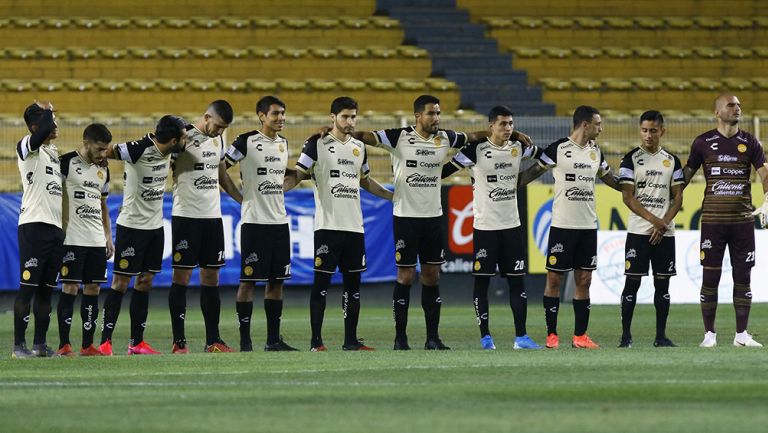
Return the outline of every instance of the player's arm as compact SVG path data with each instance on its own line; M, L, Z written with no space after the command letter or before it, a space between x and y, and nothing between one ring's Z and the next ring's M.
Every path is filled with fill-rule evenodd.
M291 190L297 186L302 181L310 178L310 175L306 172L300 171L297 169L290 169L286 168L286 171L283 184L283 191L286 192Z
M527 184L536 179L546 172L549 168L544 166L539 163L533 165L524 171L519 174L518 181L518 187L521 187Z
M683 169L684 180L683 187L684 188L688 185L695 174L697 170L690 167L690 166L686 165Z
M284 192L290 190L297 186L302 181L311 178L311 172L318 157L317 148L317 142L321 137L317 134L312 136L304 143L302 151L296 163L295 170L286 170L283 188Z
M662 236L667 230L667 223L647 210L635 197L635 187L633 183L625 183L621 185L624 204L634 213L647 221L653 225L653 232L651 236L651 244L657 244L661 239L657 236Z
M616 191L623 192L623 189L617 177L610 172L603 174L603 176L599 178L608 186Z
M36 130L31 135L28 146L29 152L37 151L48 138L54 128L54 117L52 104L48 101L44 102L36 102L37 105L44 110L41 120L38 122Z
M392 201L393 197L393 192L389 190L382 185L376 180L369 176L366 176L360 179L360 186L371 194L389 201Z
M449 161L443 165L441 173L441 178L444 179L448 177L461 170L461 167L457 166L453 161Z
M670 197L671 201L670 206L662 219L665 223L665 227L669 227L682 206L683 194L683 184L679 183L671 186L670 191ZM654 229L650 239L651 243L655 245L661 241L664 233Z
M222 160L218 168L219 180L219 184L222 189L228 194L238 203L242 204L243 197L241 192L229 175L227 170L229 163Z
M765 164L756 170L761 180L762 187L764 192L764 199L763 204L752 213L754 216L758 216L760 223L761 227L765 228L768 224L768 167L767 169Z
M367 145L373 146L377 146L379 143L376 138L375 134L373 132L363 131L356 131L351 134L353 138L357 139L357 140L361 141Z
M109 210L107 204L107 195L102 195L101 202L102 224L105 237L106 241L106 251L107 259L111 258L114 254L115 250L114 244L112 238L111 219L109 214Z

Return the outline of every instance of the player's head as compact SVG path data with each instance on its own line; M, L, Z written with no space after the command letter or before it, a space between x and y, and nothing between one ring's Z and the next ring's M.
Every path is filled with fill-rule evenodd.
M210 137L216 137L222 134L225 129L232 123L234 114L231 106L226 100L214 100L207 108L201 119L201 123L198 127L204 134Z
M665 132L663 115L659 111L651 110L643 113L640 117L640 131L641 137L645 146L651 148L655 148L660 144L660 140Z
M351 134L355 128L358 105L356 101L349 97L339 97L334 100L331 105L331 119L333 123L333 128L343 134Z
M34 133L37 129L38 125L42 119L45 110L36 102L27 107L24 112L24 120L27 127L30 132ZM57 132L57 124L54 119L54 125L53 129L49 135L48 140L54 139L58 136Z
M418 126L424 131L430 134L436 133L439 127L440 119L440 102L437 97L430 95L421 95L414 100L414 112L416 124Z
M582 129L587 140L593 140L598 137L602 130L602 125L600 113L595 107L583 105L576 108L573 115L573 129L576 130Z
M734 126L739 123L741 116L741 104L737 96L724 94L719 96L715 101L715 116L719 123L721 122L730 125Z
M87 126L83 133L83 147L87 156L90 161L99 165L105 165L107 161L107 155L106 155L109 144L112 140L112 135L108 128L104 125L99 123L94 123Z
M173 151L179 151L183 150L186 143L186 125L183 119L177 116L171 115L164 115L158 122L155 129L155 138L159 144L169 145Z
M286 105L282 100L274 96L264 96L256 103L256 111L262 126L276 132L283 130L285 122L286 110Z
M509 107L502 105L494 106L488 113L489 126L492 140L496 143L498 143L509 140L510 137L514 129L513 117L513 113Z

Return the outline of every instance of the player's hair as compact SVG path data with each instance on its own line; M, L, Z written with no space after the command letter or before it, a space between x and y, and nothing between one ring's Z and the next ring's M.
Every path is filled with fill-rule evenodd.
M223 100L215 100L209 105L208 109L212 111L220 117L226 124L232 123L234 115L233 110L231 106L227 101Z
M173 139L180 139L186 126L184 120L179 117L172 115L164 115L158 122L155 129L155 137L159 143L167 143Z
M260 99L259 100L256 105L256 110L257 114L261 113L268 114L269 108L273 105L277 105L286 110L286 105L282 100L277 97L269 95L270 96L265 96Z
M31 126L38 124L42 118L44 111L44 109L39 106L35 103L33 103L26 108L24 112L24 119L25 123L31 132Z
M640 117L640 123L647 121L651 121L656 123L660 126L664 126L664 120L663 115L658 111L654 110L650 110L643 113Z
M582 122L591 122L595 114L599 115L600 113L597 108L591 106L583 105L577 107L573 115L573 127L578 128Z
M501 116L505 117L514 115L510 108L505 105L499 105L494 107L489 111L488 118L489 122L495 122L498 117Z
M94 123L87 126L84 130L83 135L83 139L90 142L95 143L110 143L112 140L112 135L108 128L104 124L98 123Z
M349 97L343 96L345 97L339 97L333 100L331 107L331 114L337 114L346 109L351 109L358 110L358 103L353 99Z
M413 104L414 113L420 113L424 111L427 104L439 104L440 100L436 97L432 95L421 95L416 98Z

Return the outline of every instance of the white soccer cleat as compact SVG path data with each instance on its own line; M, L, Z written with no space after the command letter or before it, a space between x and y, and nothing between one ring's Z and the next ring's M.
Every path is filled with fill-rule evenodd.
M703 341L701 342L699 346L705 348L709 348L714 347L717 345L716 338L716 333L708 331L705 334Z
M746 330L740 333L736 333L733 341L733 345L737 347L763 347L763 345L755 341L750 334L749 335Z

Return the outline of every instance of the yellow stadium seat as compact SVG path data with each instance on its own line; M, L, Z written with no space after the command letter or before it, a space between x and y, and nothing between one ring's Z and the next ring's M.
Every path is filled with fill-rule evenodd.
M213 48L193 48L189 50L193 56L197 58L201 58L205 59L212 58L216 58L219 53L217 49Z
M725 89L736 90L747 90L752 88L753 84L749 79L727 77L722 79L722 84Z
M659 79L651 78L644 78L640 77L638 78L634 78L631 80L633 83L635 88L639 90L655 91L660 89L663 87L663 83Z
M586 58L597 58L603 55L603 50L599 48L589 47L573 47L573 53L579 57Z
M333 58L337 56L338 50L334 48L318 47L309 47L308 49L311 55L317 58Z
M257 58L272 58L279 57L280 53L277 49L264 47L250 47L249 50L252 55Z
M618 58L627 58L632 57L633 53L630 49L623 47L604 47L604 51L609 57Z
M99 56L99 52L97 49L84 47L73 47L69 49L69 53L73 58L84 59L88 59L95 58Z
M45 80L34 80L33 84L36 89L41 91L48 92L58 91L62 90L64 86L61 82L57 81Z
M761 58L768 58L768 46L757 46L752 48L755 55Z
M247 90L247 85L245 82L238 80L221 80L216 82L220 89L224 91L237 92L243 92Z
M369 21L374 27L388 29L392 28L392 29L400 27L400 22L396 19L391 18L386 16L369 16Z
M335 28L339 27L341 23L340 23L339 19L330 17L316 17L311 19L312 25L317 28L328 29Z
M731 58L751 58L753 54L752 50L746 48L735 46L724 46L722 49L725 54L726 55Z
M151 48L147 47L127 47L127 51L132 57L142 59L148 59L157 57L158 53L158 49Z
M130 89L134 91L151 91L155 89L157 85L155 81L149 80L129 79L125 81L125 85Z
M97 89L104 91L111 91L111 92L123 90L125 88L125 84L123 81L107 79L97 79L93 81Z
M367 82L370 89L377 91L392 91L397 89L397 84L393 81L373 79L369 79L365 81Z
M163 23L161 19L152 17L135 17L131 20L136 27L146 29L151 29L161 27Z
M634 85L632 81L626 79L616 78L603 78L603 83L607 89L615 91L628 91L634 89Z
M543 78L539 80L539 83L544 89L552 91L556 91L571 90L572 84L569 80L558 78Z
M11 25L12 24L10 19L6 18L0 17L0 29L2 29L10 27Z
M0 83L2 83L2 88L10 92L27 92L32 89L32 85L29 81L23 80L2 80Z
M663 54L662 50L658 48L649 46L639 46L631 48L638 57L645 58L657 58L662 56Z
M601 89L602 85L600 81L584 78L575 78L571 81L574 87L579 90L584 90L588 91L597 90Z
M698 56L705 58L717 58L722 57L723 53L722 49L716 47L702 46L694 47L693 50Z
M623 17L605 17L604 20L607 27L614 29L628 29L634 27L634 22L631 18Z
M481 17L480 22L486 26L491 29L502 29L509 28L513 25L513 21L509 18L497 17Z
M65 79L62 83L66 89L73 91L77 91L82 92L93 90L95 86L93 82L84 80L72 79Z
M363 48L354 47L348 46L341 46L337 48L340 55L346 58L350 58L354 59L367 57L367 50Z
M157 50L161 56L166 58L177 59L185 57L188 55L188 51L186 48L168 47L158 47Z
M368 18L355 17L345 16L343 17L339 17L341 23L345 26L349 28L366 28L370 24Z
M128 50L126 49L114 47L99 47L98 50L101 57L105 58L118 59L126 57L128 54Z
M191 80L186 80L186 87L191 90L198 91L213 91L216 87L216 83L209 80L189 79Z
M366 48L372 57L379 58L394 58L399 54L395 48L378 46L370 46Z
M566 58L571 56L572 52L569 48L553 47L543 47L542 52L549 57L554 58Z
M305 18L288 17L284 17L281 21L286 27L296 29L304 29L309 28L311 23L309 19Z
M541 18L533 17L513 17L513 20L517 26L524 28L539 28L543 26L544 22Z
M579 27L587 29L598 29L604 27L605 23L602 19L594 17L575 17L575 22Z
M628 118L632 115L629 113L623 111L608 109L601 109L600 111L602 119L608 118L614 120Z
M426 78L424 81L425 83L430 89L440 91L453 91L459 89L455 82L448 80L444 78L439 78L433 77L431 78Z
M13 24L17 27L22 28L32 28L41 26L41 21L39 18L19 17L13 17L11 20Z
M698 27L706 29L714 30L721 29L724 23L722 19L714 17L695 17L694 20Z
M728 26L732 28L743 29L751 29L753 26L753 22L751 18L741 17L724 17L724 21Z
M753 78L752 81L754 85L758 90L763 91L768 91L768 79L766 78Z
M570 28L573 26L574 22L573 18L567 17L547 17L543 19L549 27L556 28Z
M217 27L221 24L219 19L213 17L205 16L195 16L190 18L190 21L193 26L200 28L213 28Z
M277 86L275 82L270 80L254 79L244 80L250 90L254 91L259 92L271 92L276 90Z
M398 51L402 57L409 58L429 58L429 52L422 48L414 46L404 45L397 47Z
M346 80L338 80L338 84L341 89L347 91L359 91L367 89L367 83L363 81L354 80L350 80L344 79Z
M76 17L71 20L74 25L81 28L95 28L101 26L101 19L97 17Z
M104 17L102 20L105 26L109 28L117 29L121 29L130 27L132 23L130 19L123 18L119 17Z
M691 29L694 25L694 20L688 17L666 17L666 21L669 27L675 29Z
M426 84L424 81L407 79L396 79L395 82L399 88L405 91L421 91L426 89Z
M667 89L671 90L686 91L692 89L692 84L687 80L676 77L666 77L661 79L662 83L664 84Z
M27 59L31 59L37 56L36 50L32 49L24 48L7 48L6 50L7 54L10 58L23 60Z
M677 47L667 46L662 49L667 53L668 56L675 58L688 58L692 56L693 52L691 49L683 47Z
M246 48L230 47L224 47L219 50L221 54L225 57L235 59L247 58L250 54L250 50Z
M256 17L253 21L254 26L257 28L268 28L266 29L275 28L281 26L281 21L276 18L260 17Z
M763 119L768 119L768 110L752 110L750 114L754 117L757 117Z
M334 81L328 80L312 79L308 79L307 82L311 90L320 91L328 91L333 90L337 88L337 83Z
M238 17L221 17L221 23L227 27L234 28L247 28L251 26L251 20Z
M185 82L172 79L157 79L156 82L158 88L163 91L182 91L185 87Z
M41 18L42 23L44 27L49 28L54 28L56 29L68 27L71 23L70 18L50 17Z
M510 48L513 53L515 57L524 58L538 58L543 55L542 50L538 48L524 47L512 47Z
M282 55L288 58L305 58L308 54L308 50L304 48L288 47L282 47L278 49Z
M645 29L649 29L653 30L661 28L664 26L664 20L660 17L636 17L635 22L638 26Z
M706 119L711 119L715 116L714 115L712 110L700 109L696 109L689 112L691 116L695 118Z
M42 48L38 50L41 57L47 59L51 59L55 60L62 59L66 59L68 54L67 49L53 48Z
M768 16L762 15L757 15L759 16L754 16L753 19L755 25L760 28L768 28Z
M281 90L285 90L296 91L305 90L308 84L304 81L296 80L280 79L282 80L277 80L277 84Z

